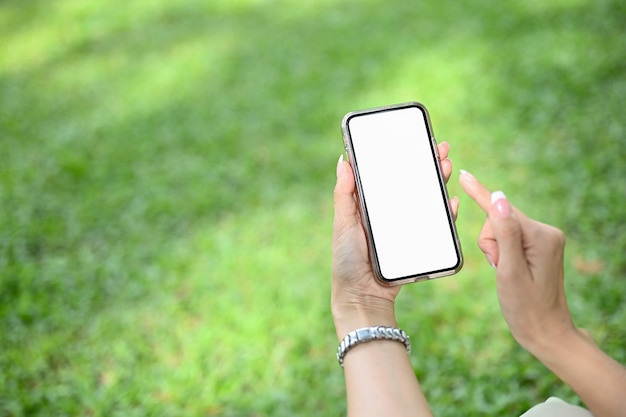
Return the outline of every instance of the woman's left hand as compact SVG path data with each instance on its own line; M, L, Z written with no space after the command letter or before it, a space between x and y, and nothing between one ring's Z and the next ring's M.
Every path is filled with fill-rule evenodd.
M361 220L357 201L355 197L355 180L349 164L341 156L337 166L337 180L334 192L335 215L333 227L332 250L332 291L331 304L337 330L337 336L341 339L348 332L360 327L375 325L384 325L395 326L394 303L401 287L397 286L391 287L383 285L377 281L370 261L366 237ZM450 148L448 142L442 142L438 147L441 167L446 183L451 175L452 164L448 156ZM459 199L455 197L449 201L455 219L458 211Z

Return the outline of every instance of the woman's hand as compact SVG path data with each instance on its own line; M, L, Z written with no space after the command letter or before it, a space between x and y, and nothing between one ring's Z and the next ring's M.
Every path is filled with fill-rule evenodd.
M554 227L532 220L510 204L502 192L491 193L470 174L462 171L460 180L464 189L478 204L488 216L479 238L479 245L489 261L496 269L497 293L503 315L515 339L573 389L586 404L594 416L621 417L626 416L626 368L604 353L585 332L575 327L566 302L564 287L563 256L565 241L563 233Z
M558 229L531 219L510 204L502 192L491 193L469 173L462 171L460 179L462 187L478 204L488 216L478 239L479 246L492 266L496 269L497 292L503 315L515 339L531 353L548 340L560 340L563 336L577 331L572 321L566 301L564 286L563 259L565 240L563 233Z
M355 181L349 164L340 157L337 167L337 181L334 192L335 212L332 247L332 291L331 304L338 340L342 339L348 333L359 328L379 325L397 327L394 311L394 301L401 288L384 286L376 280L369 257L367 241L359 213L358 203L355 198ZM344 362L349 416L378 416L382 415L405 416L432 416L412 367L404 345L396 341L379 340L373 343L364 343L352 349L346 357ZM440 165L446 181L450 177L452 166L448 158L449 146L446 142L439 145ZM458 210L458 198L451 199L451 208L455 217Z
M393 310L395 299L401 287L390 287L382 285L376 280L369 256L366 236L360 218L358 204L355 198L355 180L349 164L341 156L337 166L337 181L334 191L335 214L333 228L332 253L332 293L331 304L339 340L347 333L359 327L374 325L396 326ZM438 145L441 166L446 182L449 178L452 170L452 164L448 158L449 146L446 141ZM458 210L459 199L455 196L451 201L451 208L455 217Z

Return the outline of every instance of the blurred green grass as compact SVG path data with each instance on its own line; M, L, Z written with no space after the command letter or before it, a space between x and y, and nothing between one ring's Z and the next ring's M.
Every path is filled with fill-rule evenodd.
M414 99L428 105L438 139L451 142L454 165L470 170L492 188L504 189L512 200L531 215L563 228L568 236L568 293L577 324L587 327L609 354L626 363L624 285L626 237L624 222L626 139L626 59L625 7L621 2L572 0L453 3L361 0L300 3L284 0L103 2L6 0L0 4L0 400L0 415L218 415L222 416L343 415L345 409L343 375L332 358L336 343L328 306L334 163L342 148L338 123L347 111ZM493 274L474 243L484 215L461 194L460 233L467 262L459 276L405 287L398 302L400 324L414 337L414 366L437 415L514 415L553 394L576 402L572 393L512 342L501 319L492 286ZM461 193L455 177L450 191Z

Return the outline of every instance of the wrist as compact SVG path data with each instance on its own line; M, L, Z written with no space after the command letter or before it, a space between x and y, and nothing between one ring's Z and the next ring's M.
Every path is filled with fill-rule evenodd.
M402 342L410 355L411 349L410 337L403 330L396 327L380 326L369 326L371 327L360 328L348 333L341 342L337 351L337 358L339 363L343 368L344 364L344 358L347 352L356 346L368 342L386 340Z
M559 333L547 334L544 337L535 339L531 342L527 342L522 344L525 349L550 368L549 364L563 357L563 353L574 346L581 344L588 344L595 345L592 338L585 332L575 327L572 327Z
M397 323L394 308L394 303L389 300L373 296L362 296L352 299L340 300L332 299L331 304L332 313L338 340L340 341L350 332L360 328L374 326L382 326L397 327Z

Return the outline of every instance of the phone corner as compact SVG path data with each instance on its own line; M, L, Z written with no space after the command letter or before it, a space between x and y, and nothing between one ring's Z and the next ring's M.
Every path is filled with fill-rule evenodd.
M464 265L464 258L461 252L459 252L458 260L457 265L454 269L453 275L454 274L456 274L461 271Z
M357 111L350 111L343 116L341 123L341 128L344 133L344 135L347 130L348 124L350 120L350 119L359 114L359 112Z

